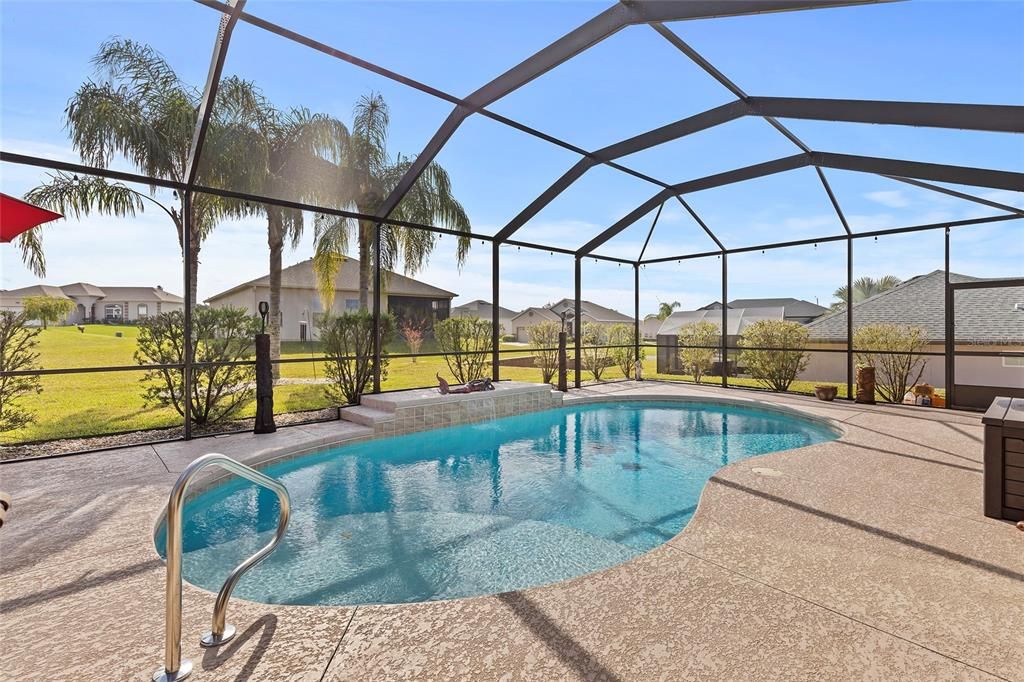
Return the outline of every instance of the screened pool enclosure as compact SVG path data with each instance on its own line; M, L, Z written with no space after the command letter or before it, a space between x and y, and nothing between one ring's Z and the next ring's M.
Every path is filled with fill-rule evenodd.
M4 440L4 445L148 429L159 439L198 436L186 400L184 416L165 411L154 421L140 419L142 405L112 397L114 390L134 395L145 371L180 373L188 395L196 370L218 363L252 365L253 357L209 361L191 356L196 306L236 283L224 280L225 264L254 255L252 277L266 276L267 215L307 223L283 247L299 263L315 254L307 238L335 220L363 226L368 242L345 244L369 254L369 308L375 323L373 392L428 386L446 366L437 347L384 347L379 320L402 299L443 319L472 297L489 304L490 347L464 352L488 356L493 379L542 380L531 357L551 350L519 339L502 310L540 318L560 300L568 323L588 309L611 308L630 320L631 336L588 343L582 324L570 324L570 385L591 381L580 359L591 349L632 347L649 381L691 380L654 363L664 338L646 318L664 300L682 309L712 306L704 317L718 326L713 351L718 369L703 381L724 387L757 388L733 366L741 351L737 300L789 296L797 281L825 281L853 301L858 278L905 271L902 310L928 311L929 339L910 354L924 359L925 378L944 390L948 407L975 407L993 390L1024 392L1024 174L1024 64L995 54L965 55L949 46L958 31L994 34L993 41L1013 40L1014 27L985 24L985 13L940 35L912 32L929 8L910 3L790 0L649 1L552 6L544 27L518 16L515 3L467 5L429 17L423 5L352 5L352 23L334 27L319 20L322 4L200 0L158 6L110 5L103 26L57 24L51 65L69 96L92 69L72 48L62 57L61 32L89 54L113 35L155 45L184 82L195 81L188 153L167 164L139 162L128 147L38 121L39 136L70 136L79 160L50 145L3 137L4 192L19 195L57 173L85 183L97 177L159 200L162 212L143 198L117 217L145 215L137 230L73 236L67 224L45 228L46 244L66 241L82 258L130 241L137 255L122 261L131 272L174 268L181 278L162 286L183 293L184 361L158 365L87 350L84 333L40 358L41 367L3 376L39 376L47 410L63 411L58 432L26 431ZM278 159L269 182L231 165L221 122L227 89L252 82L269 97L291 99L293 115L321 111L345 121L358 96L378 92L391 106L387 192L369 202L331 196L341 152L319 144L316 164ZM902 322L900 310L839 303L815 321L807 352L807 382L833 382L847 400L853 396L858 328L881 319ZM320 394L324 357L310 341L318 304L295 288L302 317L278 359L277 412L318 413L340 407ZM390 273L409 265L387 247L413 234L425 245L434 274L431 304L401 291L389 307ZM468 223L423 210L422 196L440 165L470 218ZM159 14L195 28L167 47L161 42ZM877 35L846 32L844 21L855 13L877 14ZM196 224L196 206L223 205L225 225ZM422 46L421 60L387 48L389 40ZM800 76L809 60L830 79L814 83ZM21 22L44 18L45 5L21 7ZM493 22L512 43L499 48L485 27ZM6 246L4 267L22 267ZM773 37L795 34L806 40L773 43ZM64 404L73 393L95 405ZM186 55L202 53L202 69ZM629 377L610 370L604 380Z

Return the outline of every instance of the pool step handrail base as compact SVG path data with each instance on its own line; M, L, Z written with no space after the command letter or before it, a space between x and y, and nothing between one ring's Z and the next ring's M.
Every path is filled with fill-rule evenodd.
M189 676L194 666L190 660L181 658L182 578L182 514L187 488L196 474L206 467L217 466L270 490L278 496L280 507L278 525L274 536L270 542L235 568L225 581L216 598L211 630L203 636L200 645L204 647L216 647L232 638L236 631L235 627L226 623L226 611L233 589L244 573L267 557L280 543L286 530L290 516L290 496L285 486L280 482L256 470L220 453L208 453L191 462L182 472L170 491L166 511L166 548L165 621L165 664L152 675L153 682L176 682Z

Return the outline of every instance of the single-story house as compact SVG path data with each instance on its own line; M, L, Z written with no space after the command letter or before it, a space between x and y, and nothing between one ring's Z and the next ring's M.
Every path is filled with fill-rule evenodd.
M728 306L731 309L783 308L783 319L789 321L795 321L802 324L806 324L829 312L829 308L805 300L788 297L770 298L736 299L729 301ZM721 310L721 303L717 301L698 309L701 310Z
M659 330L663 321L655 316L653 317L649 317L641 321L640 327L641 337L643 341L655 341Z
M694 311L677 311L663 321L657 333L657 373L678 374L685 373L680 363L678 337L680 331L685 325L703 321L712 322L720 334L722 319L721 307L719 303L716 308L708 306ZM727 345L736 347L744 330L754 322L766 319L783 320L785 312L783 305L774 307L744 308L729 308L727 318ZM714 372L720 372L720 365ZM718 345L720 337L715 340Z
M492 318L492 303L480 299L456 306L451 309L451 317L473 317L490 321ZM512 333L512 320L518 313L514 311L498 305L499 323L504 333Z
M183 297L165 291L161 286L150 287L130 286L97 286L83 281L62 286L45 285L41 284L17 289L0 291L0 310L19 312L24 309L24 299L35 296L46 296L71 300L75 306L61 324L77 324L99 322L119 323L136 321L164 313L184 309Z
M324 311L317 287L312 258L282 269L281 278L281 309L282 341L307 341L318 337L317 325ZM382 271L383 291L381 309L392 314L398 323L413 317L426 321L429 329L437 321L449 318L452 299L456 294L394 272ZM257 315L259 302L269 300L269 275L265 275L233 287L206 299L206 303L215 307L231 306L244 308ZM335 282L335 293L332 311L338 313L359 309L359 261L348 257L340 266Z
M956 351L1024 352L1024 286L957 290L955 295L954 312ZM870 324L889 323L918 326L924 329L927 340L926 352L945 353L945 274L943 270L911 278L891 289L853 304L854 330ZM957 355L955 362L956 401L958 405L987 406L995 394L1024 397L1024 358L1011 356L991 357ZM846 308L824 316L807 325L813 347L845 350L847 341ZM800 378L817 381L846 382L846 356L842 353L812 353L808 367ZM945 387L945 359L940 356L927 357L923 381L937 387ZM950 283L984 281L980 278L950 272Z
M529 342L529 329L542 321L551 321L562 324L562 313L566 313L566 330L570 337L574 334L575 312L575 303L573 299L563 299L555 303L542 307L530 307L514 316L510 322L509 333L514 333L517 341L525 343ZM580 305L580 318L585 323L593 323L605 326L612 326L616 324L633 324L633 318L617 311L582 299Z

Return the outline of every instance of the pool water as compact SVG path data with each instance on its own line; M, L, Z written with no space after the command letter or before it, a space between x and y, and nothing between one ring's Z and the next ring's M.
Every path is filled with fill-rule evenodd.
M706 481L723 465L755 455L833 440L837 434L822 424L776 412L724 405L677 402L621 402L581 405L348 445L279 463L264 470L287 485L292 501L292 518L282 545L264 562L248 573L234 590L237 596L266 603L330 605L413 602L494 593L551 583L619 564L673 538L690 520ZM184 576L191 582L216 592L231 569L271 539L279 512L276 495L242 480L211 489L187 503L184 518ZM162 528L156 543L163 554Z

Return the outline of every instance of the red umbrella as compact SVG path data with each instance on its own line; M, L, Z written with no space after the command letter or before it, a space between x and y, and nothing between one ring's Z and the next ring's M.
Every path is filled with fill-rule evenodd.
M5 243L11 242L18 235L43 223L55 220L64 217L62 215L33 205L14 197L4 194L0 194L0 242Z

